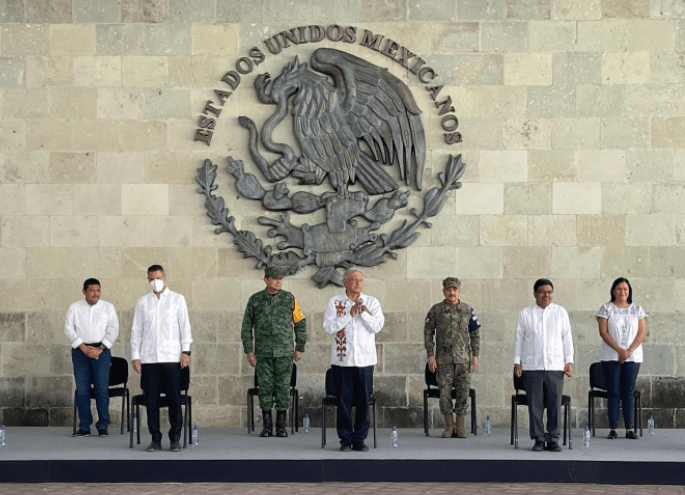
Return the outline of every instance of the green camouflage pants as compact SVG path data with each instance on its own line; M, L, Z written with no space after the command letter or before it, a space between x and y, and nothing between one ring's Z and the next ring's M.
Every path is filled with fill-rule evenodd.
M289 389L292 372L293 363L292 356L288 357L270 358L257 357L256 371L259 387L259 396L260 406L262 410L271 411L275 403L275 410L288 410L290 401L289 394Z
M468 405L470 382L470 364L468 363L438 363L436 372L436 376L440 394L440 411L442 415L450 414L454 410L458 416L462 416L466 414ZM452 403L452 390L453 386L456 394L456 403L454 409Z

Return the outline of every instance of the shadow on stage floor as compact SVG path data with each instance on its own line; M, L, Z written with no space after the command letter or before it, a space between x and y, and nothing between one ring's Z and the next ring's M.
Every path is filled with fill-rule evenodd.
M427 438L420 429L399 429L399 449L390 449L390 430L378 430L378 449L373 449L373 439L369 438L369 453L340 452L334 428L328 430L328 445L321 449L321 429L312 429L308 435L301 431L286 438L262 438L238 428L206 428L201 430L200 446L185 448L181 453L144 451L151 439L145 430L140 444L129 450L129 437L113 429L108 437L70 438L71 428L42 428L14 427L7 430L7 447L0 449L0 482L325 482L531 482L625 484L685 484L685 430L658 430L653 437L645 436L636 441L624 439L605 440L607 431L598 431L589 450L585 450L578 431L571 451L566 445L561 453L531 452L526 429L520 430L520 448L516 451L510 443L509 430L495 429L490 437L481 433L466 439L441 439L436 429ZM168 450L168 441L165 437L163 447Z

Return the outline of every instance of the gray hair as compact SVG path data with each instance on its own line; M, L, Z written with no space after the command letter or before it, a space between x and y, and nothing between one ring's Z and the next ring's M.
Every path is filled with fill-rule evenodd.
M348 280L350 276L353 272L358 272L363 275L363 274L360 269L356 268L349 268L344 272L343 276L343 280Z

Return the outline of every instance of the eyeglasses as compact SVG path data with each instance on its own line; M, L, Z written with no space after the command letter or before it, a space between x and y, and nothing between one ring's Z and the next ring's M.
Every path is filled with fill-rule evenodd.
M553 291L537 291L537 293L543 296L548 295L552 295L553 293Z

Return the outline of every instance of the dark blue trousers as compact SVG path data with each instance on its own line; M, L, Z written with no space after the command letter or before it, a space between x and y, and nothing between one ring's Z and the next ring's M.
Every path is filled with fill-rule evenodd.
M80 349L72 349L72 358L76 388L76 403L79 415L79 429L90 431L90 427L93 422L90 405L91 383L94 387L98 416L97 429L107 429L110 421L108 412L109 400L109 381L111 361L111 354L109 349L102 352L97 359L92 359L86 356Z
M608 386L608 412L610 429L618 429L619 407L619 399L622 403L625 429L634 429L634 394L636 379L640 367L640 363L630 362L619 363L618 361L602 361L603 368Z
M373 366L363 367L344 367L332 365L333 374L337 395L337 430L341 445L353 445L360 444L366 439L370 425L369 401L373 388ZM356 409L354 427L352 423L351 411L353 405Z

